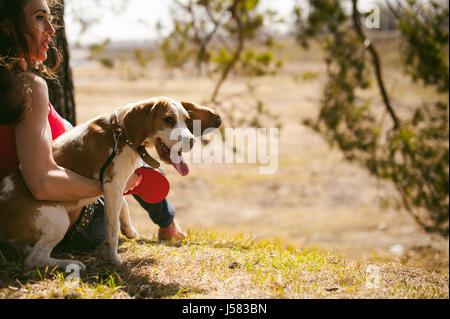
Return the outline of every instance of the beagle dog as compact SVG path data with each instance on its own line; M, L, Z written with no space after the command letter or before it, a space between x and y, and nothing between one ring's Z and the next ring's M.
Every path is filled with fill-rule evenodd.
M164 97L159 97L127 105L118 109L110 115L101 115L65 133L53 142L53 155L57 164L87 177L102 180L105 202L105 217L107 225L107 236L104 247L105 258L113 263L120 264L122 259L117 252L119 231L129 238L134 238L137 234L130 221L128 209L123 194L128 180L137 168L141 167L144 160L155 168L160 164L145 152L145 147L155 146L159 158L167 164L172 165L182 175L187 175L189 171L187 164L183 161L182 152L188 151L193 147L194 137L209 133L214 128L218 128L221 124L220 116L212 109L192 103L180 102ZM86 267L79 261L50 258L51 251L64 237L69 227L69 218L68 213L95 201L97 197L78 201L62 202L36 201L27 189L19 167L0 182L0 239L25 247L25 265L33 267L58 266L65 267L70 264L77 264L82 270ZM193 128L196 120L201 124L200 130Z

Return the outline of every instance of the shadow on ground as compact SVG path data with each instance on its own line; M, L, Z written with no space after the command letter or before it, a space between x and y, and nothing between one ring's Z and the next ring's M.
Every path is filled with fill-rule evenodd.
M93 289L103 285L111 289L120 289L123 297L140 299L145 298L151 298L158 299L178 296L199 290L195 288L191 289L175 283L166 283L155 281L149 273L141 271L149 266L158 266L158 261L152 257L127 254L123 261L123 264L118 266L102 261L100 249L90 253L85 252L55 253L51 257L67 259L76 259L82 261L88 268L79 275L83 286ZM59 298L72 299L81 298L82 294L76 289L61 289L61 285L64 285L64 280L71 274L60 267L48 268L31 268L24 265L24 255L18 250L9 244L0 242L0 299L9 298ZM141 240L142 244L154 244L157 242L150 240ZM124 248L119 248L119 252L120 252Z

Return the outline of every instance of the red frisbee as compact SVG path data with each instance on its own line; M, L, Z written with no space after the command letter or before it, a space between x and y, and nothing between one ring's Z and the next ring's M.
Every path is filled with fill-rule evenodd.
M169 183L167 179L159 170L148 168L140 168L135 171L139 174L139 179L135 187L134 187L124 194L125 195L133 194L137 195L145 201L149 203L158 203L164 200L168 194L170 189Z

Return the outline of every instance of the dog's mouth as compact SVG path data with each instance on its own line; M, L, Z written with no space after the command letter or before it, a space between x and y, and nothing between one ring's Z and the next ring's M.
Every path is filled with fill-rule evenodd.
M182 154L182 150L180 149L178 153L171 156L171 150L164 144L160 138L156 139L155 147L160 158L163 161L167 164L171 165L176 169L179 174L183 176L187 176L189 173L189 168L185 161L184 160Z

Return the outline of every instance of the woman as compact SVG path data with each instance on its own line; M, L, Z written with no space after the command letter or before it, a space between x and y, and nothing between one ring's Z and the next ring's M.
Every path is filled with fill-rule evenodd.
M20 164L25 182L33 196L38 200L61 201L79 200L88 197L100 196L103 192L100 181L87 178L57 165L53 158L51 144L53 139L65 132L64 122L51 105L49 101L47 85L43 77L54 77L51 70L47 69L43 63L47 58L47 52L53 44L52 40L55 30L51 23L50 10L46 0L0 0L0 179L4 178L7 174ZM84 250L95 248L103 241L105 233L104 212L103 200L99 201L69 214L70 226L67 234L59 246L62 250L75 248ZM160 240L171 239L181 239L186 236L174 221L174 210L166 200L157 204L150 204L135 196L140 204L146 209L153 221L160 226L158 236ZM128 183L127 190L136 184L138 177L135 173Z

